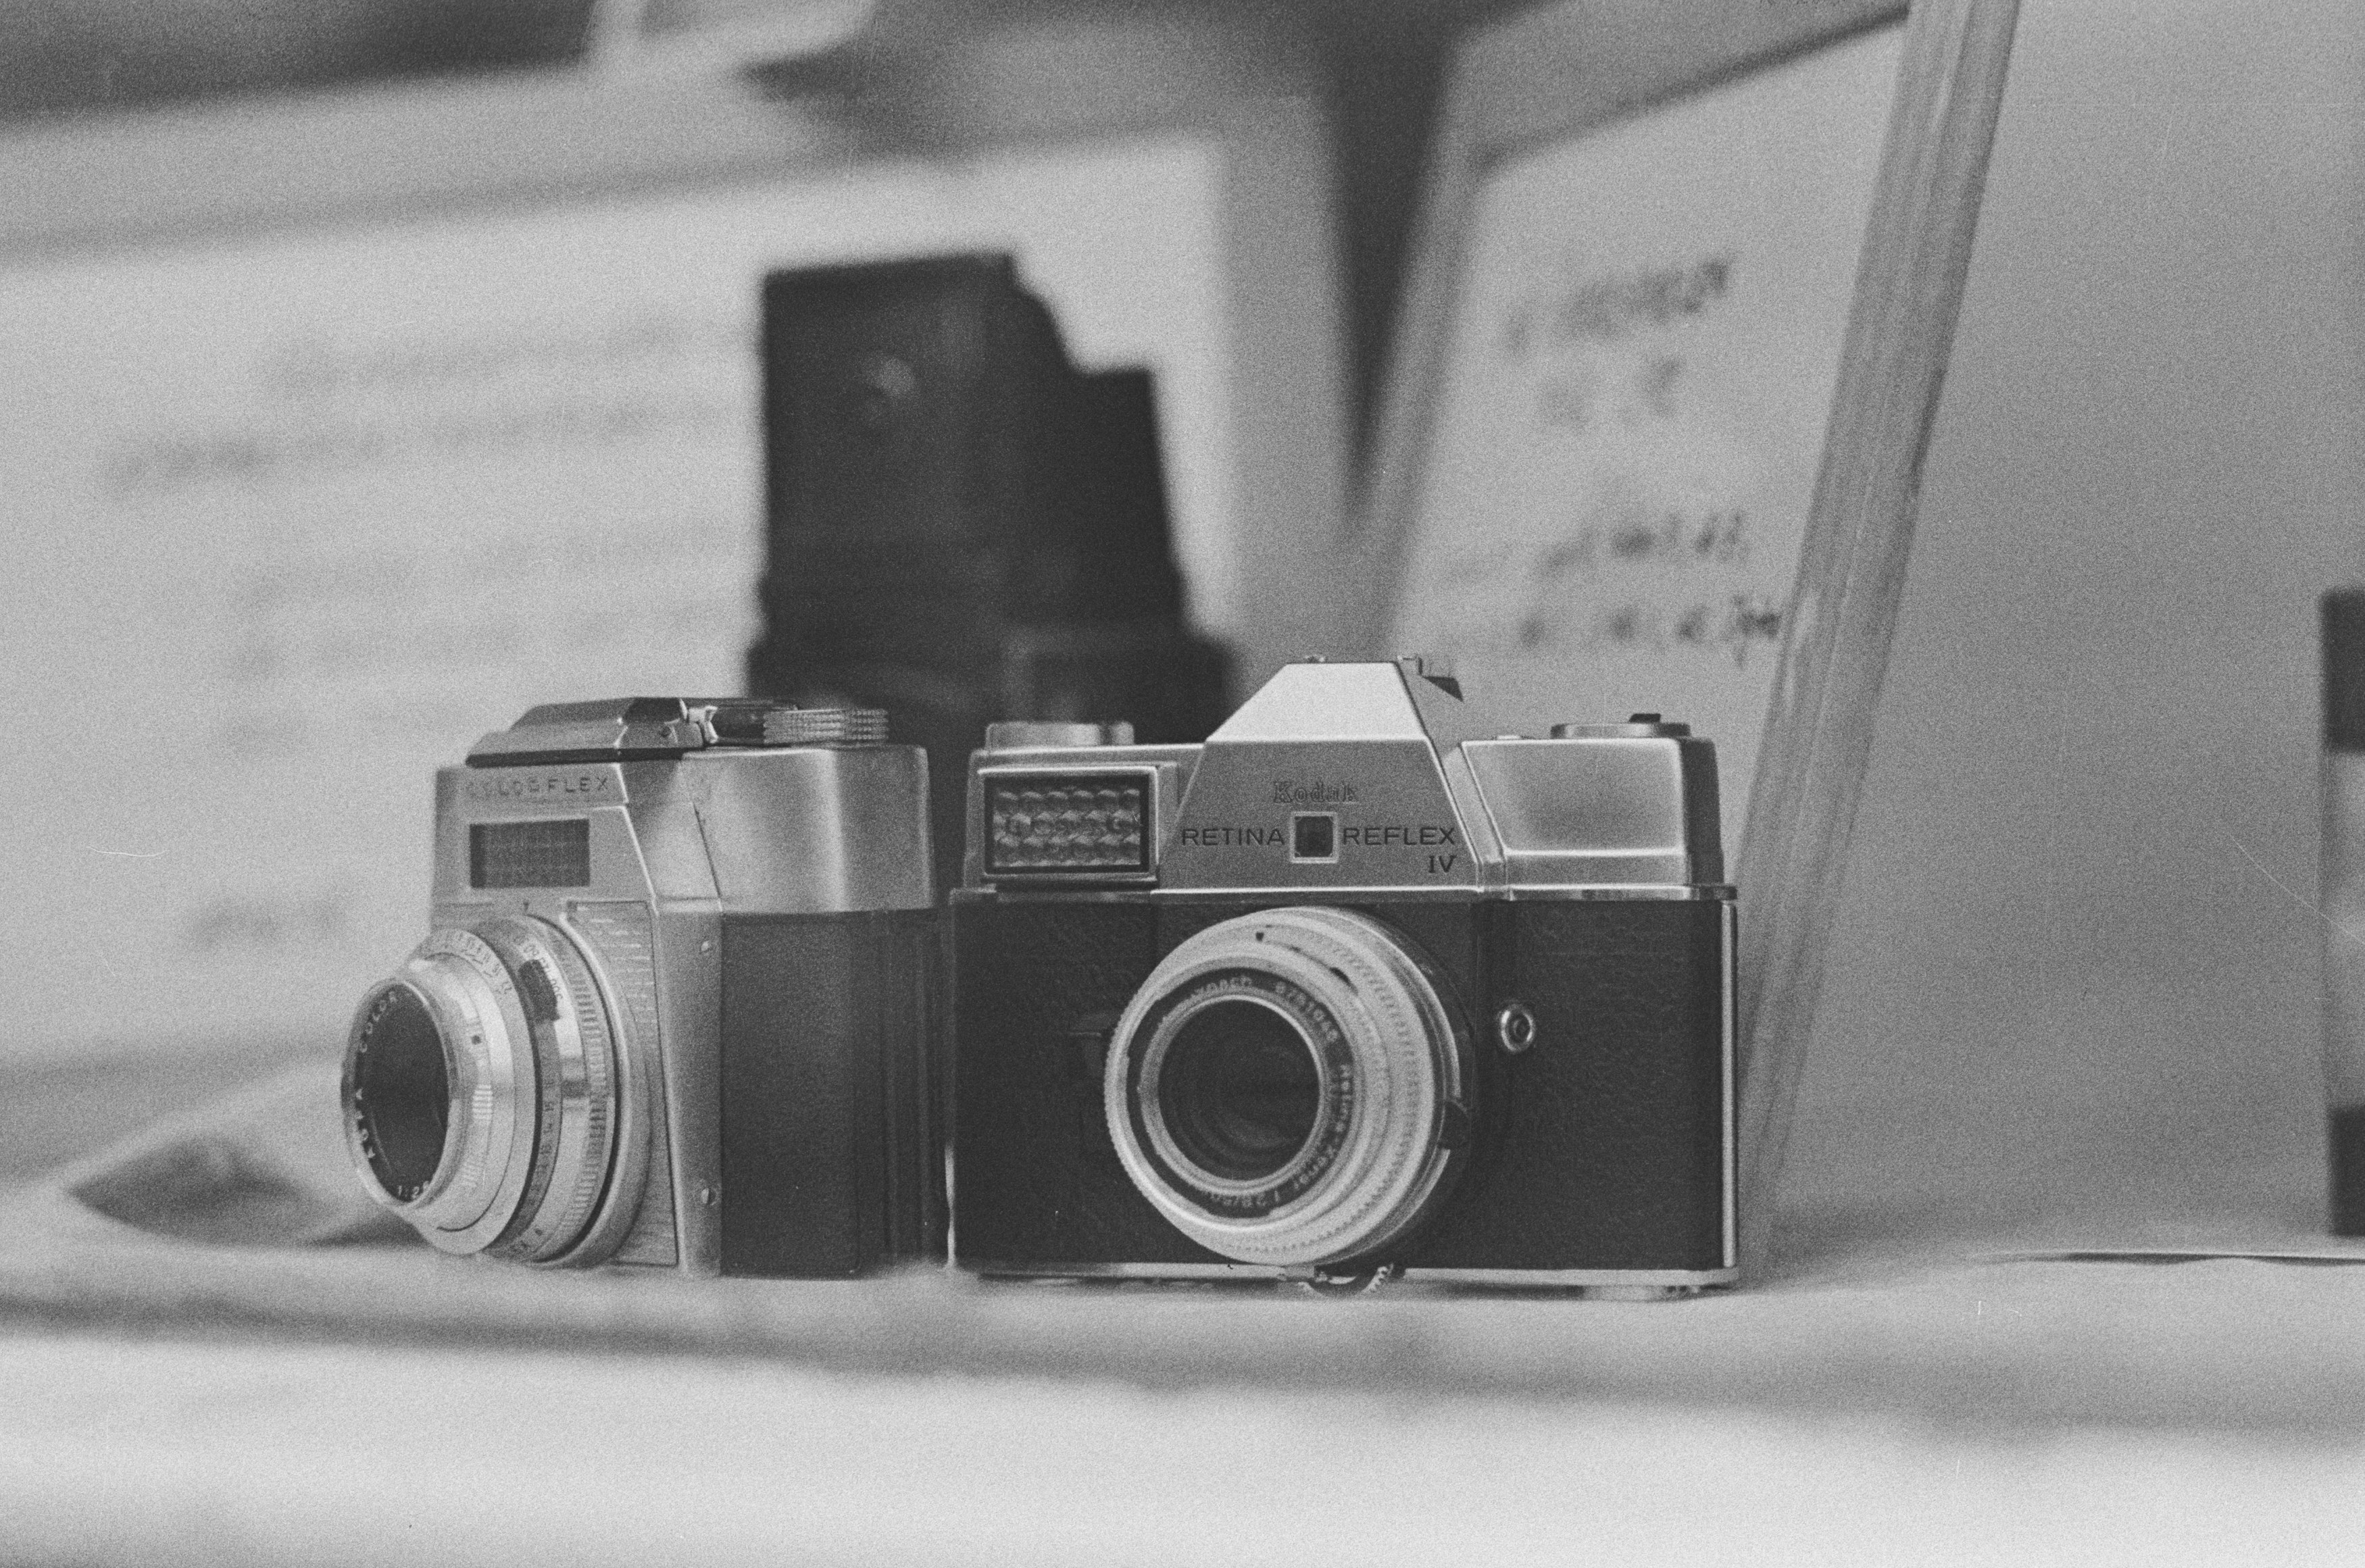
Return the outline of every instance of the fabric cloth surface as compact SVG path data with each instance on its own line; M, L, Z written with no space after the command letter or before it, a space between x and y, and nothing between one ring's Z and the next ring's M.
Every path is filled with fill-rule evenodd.
M445 1257L418 1243L359 1193L335 1123L335 1064L311 1059L101 1152L0 1206L0 1311L56 1323L274 1328L415 1343L551 1345L767 1357L835 1371L1091 1379L1163 1388L1229 1385L1523 1398L1641 1400L1792 1412L1867 1412L1954 1427L2018 1430L2077 1425L2345 1434L2365 1431L2365 1251L2294 1232L2135 1219L1974 1237L1907 1209L1803 1217L1785 1268L1751 1288L1680 1302L1621 1303L1395 1288L1355 1298L1317 1297L1270 1287L981 1282L935 1268L865 1282L697 1281L658 1271L549 1272ZM2306 1262L2187 1256L2224 1247L2312 1250Z

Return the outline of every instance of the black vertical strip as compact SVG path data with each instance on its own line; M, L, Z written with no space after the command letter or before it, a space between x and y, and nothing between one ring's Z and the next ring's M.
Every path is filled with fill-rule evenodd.
M885 980L873 958L880 937L875 915L837 916L847 923L842 973L848 1028L846 1095L837 1114L846 1118L845 1148L853 1168L843 1177L846 1209L841 1215L816 1215L816 1230L826 1234L828 1221L839 1224L850 1240L854 1272L866 1272L881 1261L885 1249L883 1215L888 1196L883 1182L889 1143L886 1107L880 1089L887 1043L882 1036L880 994ZM787 1107L797 1141L827 1146L831 1129L814 1127L794 1106ZM797 1225L801 1217L791 1213L787 1224Z
M2331 1230L2335 1236L2365 1238L2365 1106L2333 1107L2329 1114Z
M878 1104L880 1138L875 1181L880 1198L874 1222L878 1260L900 1256L909 1245L911 1230L907 1216L914 1198L908 1174L913 1131L911 1124L909 1057L911 1034L917 1022L908 1007L909 997L900 983L898 934L883 924L874 926L865 955L866 966L875 979L875 1036L880 1045L873 1062L872 1090Z
M937 1133L935 984L936 918L932 911L880 916L873 953L880 1002L880 1095L886 1135L881 1152L881 1261L942 1257L944 1230L941 1144Z
M2365 588L2328 591L2322 599L2323 704L2326 749L2335 751L2365 751Z
M938 909L915 916L912 946L924 963L919 989L921 1026L918 1031L918 1103L921 1117L919 1236L913 1255L923 1260L944 1260L949 1256L949 1193L947 1189L950 1143L950 969L944 932L948 918Z

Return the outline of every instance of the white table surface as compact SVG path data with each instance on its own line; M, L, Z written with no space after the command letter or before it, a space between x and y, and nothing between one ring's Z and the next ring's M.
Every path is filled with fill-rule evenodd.
M962 1375L846 1375L764 1361L309 1343L178 1342L22 1332L0 1344L0 1560L11 1562L887 1563L1582 1562L2338 1562L2365 1552L2365 1460L2352 1440L2115 1428L2001 1433L1873 1414L1805 1416L1651 1404L1240 1387L1152 1392L1114 1382Z

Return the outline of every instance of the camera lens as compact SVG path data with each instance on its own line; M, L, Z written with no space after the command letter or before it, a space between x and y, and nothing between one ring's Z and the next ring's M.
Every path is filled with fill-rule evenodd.
M547 921L514 915L432 934L397 974L367 993L349 1034L342 1085L348 1148L367 1188L440 1249L542 1263L599 1262L589 1240L621 1150L636 1165L641 1140L623 1137L625 1058L588 964L569 935Z
M443 1159L449 1119L451 1086L441 1034L424 1002L408 987L391 986L381 991L365 1010L361 1030L353 1099L372 1173L389 1194L408 1202L425 1189Z
M1159 1083L1163 1121L1187 1160L1226 1181L1252 1182L1280 1170L1306 1146L1316 1126L1322 1096L1319 1071L1309 1042L1285 1017L1269 1007L1248 1002L1218 1002L1192 1014L1174 1034Z
M1440 1202L1458 1162L1473 1075L1468 1036L1433 969L1403 935L1370 915L1337 909L1287 906L1218 922L1176 946L1137 991L1113 1034L1104 1077L1104 1112L1119 1158L1138 1191L1185 1236L1223 1258L1283 1268L1368 1260L1411 1233Z

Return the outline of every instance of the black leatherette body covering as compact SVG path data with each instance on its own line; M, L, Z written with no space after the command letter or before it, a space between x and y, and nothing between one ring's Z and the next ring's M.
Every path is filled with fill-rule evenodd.
M1711 901L1430 902L1346 905L1386 923L1426 959L1471 1035L1473 1143L1435 1216L1386 1257L1356 1261L1474 1270L1715 1269L1724 1267L1724 1148L1730 1119L1723 1043L1723 906ZM1197 930L1239 914L1302 899L1189 903L1142 899L1062 903L964 900L954 904L956 1077L955 1250L963 1262L1036 1265L1224 1261L1177 1233L1136 1192L1115 1157L1102 1117L1099 1071L1108 1027L1160 957ZM1536 1046L1514 1058L1493 1044L1490 1019L1508 998L1524 1002L1539 1022Z
M726 1274L806 1278L854 1276L893 1262L944 1255L944 1227L932 1003L937 916L930 910L810 915L753 915L724 918L721 1061L722 1270Z
M1491 906L1491 991L1477 1017L1489 1020L1503 998L1518 997L1537 1017L1536 1045L1515 1058L1484 1042L1475 1149L1447 1205L1396 1261L1422 1268L1715 1270L1725 1266L1725 1141L1729 1124L1723 1037L1724 906L1715 902L1620 900L1524 902Z
M1125 1262L1221 1262L1166 1223L1134 1188L1115 1156L1102 1111L1100 1070L1109 1028L1157 960L1155 911L1148 902L955 902L955 1253L962 1262L1028 1265Z

